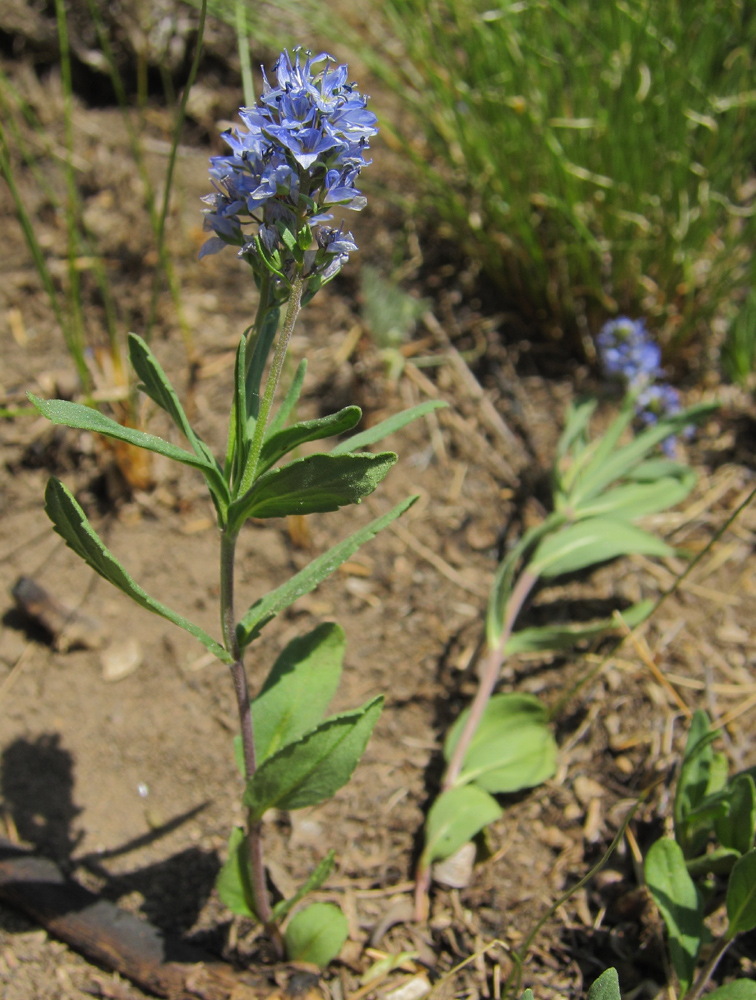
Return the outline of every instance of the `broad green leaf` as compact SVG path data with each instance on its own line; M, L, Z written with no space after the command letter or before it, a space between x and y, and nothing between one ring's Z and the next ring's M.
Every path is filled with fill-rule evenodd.
M250 821L259 820L269 808L294 809L316 804L330 797L348 781L362 754L382 708L383 697L379 696L366 703L362 708L335 716L326 720L299 740L285 746L266 760L247 782L243 802L250 811Z
M504 693L495 695L490 699L468 749L458 781L465 784L473 782L482 789L494 793L512 792L539 784L555 774L557 748L547 720L548 716L545 706L533 695ZM469 708L462 713L450 730L444 745L445 758L450 760L469 714Z
M129 575L103 543L92 527L84 512L72 495L60 481L52 477L48 482L45 493L45 509L57 532L71 549L75 552L95 571L134 600L139 605L167 619L193 635L211 652L222 661L231 664L233 660L229 653L202 629L148 595Z
M703 933L703 915L701 902L695 886L687 870L681 847L671 838L661 838L651 846L644 863L646 882L663 917L668 931L671 962L680 982L680 994L684 995L692 981Z
M625 555L637 553L662 557L674 554L674 550L661 539L626 522L605 517L595 517L563 528L546 537L538 547L529 566L529 571L535 575L551 578L566 573L572 572Z
M331 850L315 869L303 885L288 899L282 900L273 907L273 917L275 921L281 922L294 906L309 893L315 891L321 887L330 874L335 860L335 851Z
M267 431L267 437L271 437L283 428L289 416L296 405L299 399L307 369L307 359L303 357L298 366L293 379L279 408Z
M742 854L748 853L754 847L754 834L756 830L756 787L750 775L740 775L731 782L727 792L728 815L717 818L715 827L718 839L724 848L731 848Z
M207 458L187 451L159 437L122 425L94 409L83 405L63 400L44 400L28 392L29 399L42 414L53 423L101 434L159 454L197 469L205 475L219 499L227 504L229 499L228 490L219 468Z
M738 851L731 848L720 847L704 855L686 861L687 870L693 879L699 879L710 874L715 875L727 875L741 855Z
M706 1000L756 1000L756 981L749 979L739 979L728 983L706 994Z
M685 476L659 478L652 482L639 482L627 483L609 490L587 501L575 510L575 520L587 517L606 516L626 520L632 520L667 509L683 501L689 494L695 485L696 473L687 467Z
M612 967L604 971L588 990L587 1000L621 1000L621 996L618 975L616 969Z
M229 524L232 530L237 529L249 517L263 518L333 511L344 505L360 503L363 497L372 493L398 459L395 453L387 452L374 455L344 455L314 454L271 470L259 478L245 495L232 503L229 509Z
M252 702L252 710L257 761L258 766L284 746L299 739L321 722L327 707L338 687L345 647L345 636L342 628L335 623L324 623L306 635L292 640L276 660L259 694Z
M240 827L234 827L229 838L227 859L221 868L216 881L216 888L222 901L234 914L258 918L254 908L254 900L248 860L248 847L244 830Z
M636 436L630 443L620 448L597 452L590 466L571 495L571 502L578 507L588 499L599 494L610 484L627 476L634 467L653 449L668 437L682 432L685 427L700 421L717 409L718 404L702 403L661 419L655 424Z
M472 785L464 785L442 792L432 805L426 820L425 833L425 844L420 864L425 869L434 862L450 857L465 843L470 840L486 826L501 817L502 811L496 801L486 792Z
M731 871L727 889L726 907L729 924L726 937L731 938L739 933L751 931L756 927L756 850L751 850L738 860Z
M297 423L268 436L263 446L256 474L260 476L273 466L279 459L303 443L338 435L353 428L361 418L362 412L358 406L348 406L336 413L322 418Z
M448 404L441 400L429 400L394 415L336 445L331 452L332 456L355 452L381 440L387 436L397 431L411 422L437 409L446 407Z
M263 321L262 329L255 339L251 351L247 351L246 401L247 407L247 416L257 419L259 413L260 391L260 385L265 367L278 327L280 312L279 307L269 307Z
M342 912L336 905L328 903L315 903L300 911L291 919L284 933L287 958L291 961L312 963L320 968L325 968L339 953L348 935L348 921Z
M237 636L241 646L245 647L259 635L263 627L279 613L302 596L310 592L347 560L364 544L370 540L413 505L419 497L413 496L399 503L391 510L335 545L278 588L268 593L253 604L244 616L237 628Z
M511 594L516 569L519 561L540 539L557 530L564 523L564 516L553 512L540 524L529 529L507 555L501 561L496 572L489 599L486 622L486 636L489 647L493 649L498 647L503 629L503 625L506 615L507 603Z
M188 440L196 454L210 463L215 464L212 454L207 447L198 437L192 428L175 391L161 366L144 340L134 333L128 333L129 354L132 365L142 382L139 387L159 406L170 415L175 424Z
M616 624L612 617L585 624L572 624L561 626L546 626L523 629L512 634L506 644L504 650L506 656L524 652L570 649L578 642L601 634L615 628ZM622 612L622 618L631 629L645 619L655 607L655 601L645 600Z

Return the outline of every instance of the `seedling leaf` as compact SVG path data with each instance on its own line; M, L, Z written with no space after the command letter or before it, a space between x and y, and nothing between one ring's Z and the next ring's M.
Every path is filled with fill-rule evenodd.
M703 915L701 902L695 886L687 870L682 850L675 840L668 838L661 838L652 845L646 857L644 866L647 885L663 917L668 931L670 956L674 968L680 982L680 994L684 995L692 980L700 947L703 930Z
M620 1000L621 997L618 974L614 967L605 970L591 986L588 991L587 1000Z
M216 883L216 887L221 900L234 914L258 918L254 908L254 899L248 861L249 855L244 830L240 827L234 827L229 838L227 859L220 870Z
M443 792L434 802L428 814L425 831L425 845L420 862L421 867L426 868L436 861L450 857L465 843L473 838L477 833L502 815L502 810L494 799L486 792L472 785L463 785Z
M348 922L341 910L335 904L325 903L314 903L296 914L288 924L284 935L287 955L289 961L308 962L324 968L337 956L348 936Z
M734 778L727 793L728 814L715 819L715 827L718 839L724 847L733 849L744 855L753 848L756 825L756 788L750 775L744 774Z
M726 899L726 906L729 923L726 937L731 938L740 933L749 931L756 927L756 850L751 850L740 858L733 867L728 883Z
M309 893L318 889L328 877L333 867L335 856L335 851L331 850L319 864L307 880L295 893L291 898L281 901L273 907L273 917L275 921L281 922L294 906Z

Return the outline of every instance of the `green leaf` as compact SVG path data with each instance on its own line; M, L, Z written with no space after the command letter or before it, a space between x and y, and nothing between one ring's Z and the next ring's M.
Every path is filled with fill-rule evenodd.
M252 711L257 761L258 766L284 746L299 739L320 723L327 708L338 687L345 647L345 637L343 629L335 623L324 623L306 635L292 640L276 660L259 694L252 702Z
M269 435L263 446L257 470L257 476L262 475L282 457L303 443L338 435L353 428L361 420L362 412L358 406L348 406L336 413L321 418L297 423L290 427Z
M587 1000L621 1000L618 973L614 967L606 969L591 986L588 991Z
M701 902L695 886L687 870L681 847L671 838L662 838L652 845L646 857L644 865L646 881L668 929L671 962L680 982L680 994L684 995L692 981L703 933L703 915Z
M728 983L706 994L706 1000L756 1000L756 981L749 979L739 979Z
M753 930L756 926L756 850L751 850L738 860L731 871L727 889L726 908L729 922L727 937L731 939L736 934Z
M237 636L241 646L245 647L260 634L262 628L279 613L302 596L312 591L326 578L345 562L364 544L370 540L413 505L419 497L413 496L399 503L391 510L335 545L278 588L268 593L253 604L244 616L237 628Z
M523 993L520 1000L534 1000L534 995L532 989L528 988Z
M250 822L257 821L269 808L294 809L316 804L329 798L348 781L363 752L383 705L383 696L377 696L360 708L328 719L297 741L286 745L266 760L247 782L243 802L250 811Z
M394 415L336 445L331 452L332 456L355 452L381 440L387 436L397 431L411 422L437 409L447 407L447 403L441 400L429 400Z
M464 785L442 792L430 808L425 827L425 844L420 863L421 867L426 868L436 861L448 858L485 827L502 816L502 811L496 801L486 792L472 785Z
M45 493L45 509L57 532L71 549L99 574L134 600L137 604L167 619L193 635L211 652L223 662L230 664L233 660L229 653L202 629L148 595L129 575L106 547L92 527L84 512L72 495L60 481L51 476L48 482Z
M540 524L529 529L507 555L501 561L496 572L489 599L486 622L486 636L489 647L493 649L498 647L506 615L507 603L511 594L515 572L519 561L540 539L557 530L564 522L564 516L553 512Z
M335 856L335 851L331 850L315 869L303 885L297 890L293 896L286 900L282 900L272 908L273 919L277 922L281 922L294 906L308 894L320 888L328 877L333 867Z
M750 775L740 775L732 781L727 791L727 799L728 811L726 816L718 817L715 823L716 835L723 847L734 849L744 855L753 848L756 829L756 787Z
M333 511L344 505L360 503L363 497L372 493L398 459L395 453L387 452L374 455L344 455L314 454L271 470L259 478L245 495L232 503L229 509L229 526L236 531L248 517L264 518Z
M325 903L315 903L297 913L288 924L284 936L287 956L290 961L309 962L323 969L338 955L348 935L348 922L341 910L335 904Z
M248 847L244 830L240 827L234 827L229 838L227 859L221 868L216 881L216 887L223 904L235 914L259 919L254 907L254 897L250 875Z
M545 707L535 696L524 694L505 693L495 695L490 699L468 749L458 781L465 784L473 782L481 788L493 793L512 792L539 784L555 774L557 748L550 728L547 723L548 715ZM450 760L470 712L468 707L457 719L446 738L444 752L446 760Z
M675 551L662 540L626 522L609 518L596 517L567 526L545 538L538 547L529 566L530 573L548 578L572 572L628 554L639 553L661 557L673 555Z
M726 875L730 873L734 864L740 856L740 852L727 847L720 847L702 856L687 860L686 865L688 872L693 879L699 879L707 875Z
M260 332L255 339L251 354L247 360L248 368L246 378L246 392L247 416L256 419L259 413L260 391L260 386L267 359L278 328L280 312L279 307L269 307L265 315Z
M667 509L683 501L689 494L695 485L697 476L692 469L686 467L684 476L659 478L651 482L638 482L628 483L609 490L587 501L575 509L575 519L605 515L624 520L632 520Z
M229 499L228 490L221 473L214 460L191 453L159 437L122 425L92 408L64 400L43 400L28 392L28 397L42 415L55 424L101 434L162 455L200 470L206 477L218 498L226 505Z
M307 359L303 358L300 362L287 392L277 412L268 429L267 437L271 437L283 428L290 414L296 405L299 399L307 369Z
M726 807L721 803L707 803L706 808L700 808L708 794L715 758L711 744L719 736L717 731L711 732L708 715L702 710L697 710L692 717L675 793L674 810L675 837L687 857L696 855L714 828L715 817ZM695 811L699 814L692 818Z
M578 641L590 638L617 627L613 617L586 624L570 624L562 626L546 626L523 629L512 634L505 646L504 651L507 656L523 652L571 649ZM622 612L622 618L631 629L645 619L655 607L655 601L645 600Z
M686 426L699 422L718 408L718 404L702 403L661 419L655 424L637 436L628 444L620 448L598 449L591 464L570 497L572 505L579 506L586 500L599 494L610 484L625 477L653 449L668 437L682 432ZM601 444L605 443L609 438L605 435Z
M214 465L214 459L208 448L197 436L191 426L175 391L161 366L144 340L134 333L128 333L129 354L132 365L142 382L139 386L154 402L170 415L177 428L183 433L198 456Z
M595 397L583 397L570 403L567 410L564 429L559 440L556 451L556 455L558 459L566 457L572 446L579 438L584 439L591 418L596 408L598 401Z
M566 502L569 506L574 506L586 480L594 474L596 469L600 470L609 457L613 454L623 433L634 417L635 411L633 394L628 393L623 400L620 411L602 436L592 441L575 455L572 462L564 472L563 479L565 491L568 495Z
M670 459L662 458L652 458L640 463L628 472L626 478L635 482L655 482L663 478L682 478L691 471L688 465Z

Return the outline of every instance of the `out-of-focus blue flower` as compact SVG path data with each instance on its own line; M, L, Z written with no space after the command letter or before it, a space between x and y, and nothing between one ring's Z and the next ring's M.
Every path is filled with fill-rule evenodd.
M324 226L322 235L302 233L332 219L333 205L360 211L366 202L356 185L362 167L371 162L364 157L370 138L378 132L376 116L366 108L367 100L347 80L347 65L334 66L332 56L306 54L304 63L297 48L294 61L286 50L275 63L276 85L272 85L263 71L263 92L257 107L240 109L240 117L247 129L236 128L222 134L231 151L230 155L211 157L210 175L216 191L202 199L206 203L204 229L215 233L200 250L200 257L217 252L225 245L236 245L255 268L264 268L287 279L295 266L325 281L339 270L351 251L358 249L351 235ZM284 237L287 229L293 236L300 255L292 250L292 240Z
M673 415L681 411L680 396L678 390L667 384L657 384L648 386L641 391L636 400L636 411L639 418L645 425L650 426L655 424L663 417ZM676 437L672 435L662 442L662 449L668 457L674 458L676 450ZM684 432L688 436L693 430L692 426Z
M643 320L632 320L627 317L619 317L604 324L597 338L597 345L604 369L608 375L620 377L626 381L629 386L636 387L649 383L663 373L660 366L661 353L657 344L652 340Z

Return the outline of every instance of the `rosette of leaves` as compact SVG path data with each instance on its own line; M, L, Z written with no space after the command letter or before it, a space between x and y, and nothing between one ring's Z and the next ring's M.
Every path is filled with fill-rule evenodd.
M730 777L726 756L712 747L720 732L711 729L708 715L700 709L693 716L678 776L674 802L674 838L661 837L650 848L643 863L646 882L666 924L670 963L678 979L681 997L693 998L700 994L722 955L736 935L756 928L756 789L753 769ZM726 984L708 995L721 1000L753 1000L756 996L756 982L742 979ZM715 942L705 922L705 916L724 902L728 928ZM710 950L695 983L695 972L703 956L704 945Z

